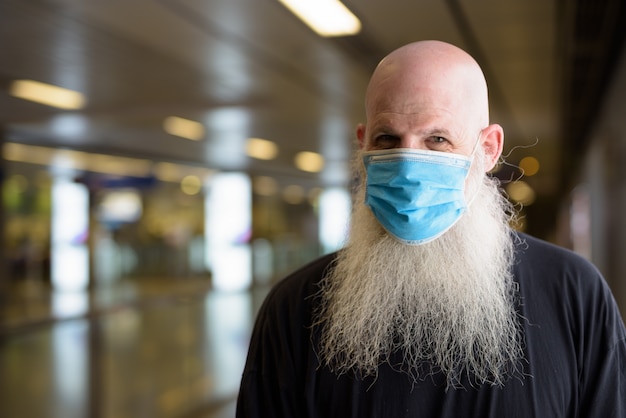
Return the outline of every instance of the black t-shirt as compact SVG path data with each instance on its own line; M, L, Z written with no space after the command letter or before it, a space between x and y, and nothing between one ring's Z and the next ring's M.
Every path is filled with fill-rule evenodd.
M335 253L325 256L304 267L277 284L267 297L257 317L238 399L237 417L292 417L296 418L403 417L496 417L501 418L526 417L626 417L626 331L611 293L601 275L589 262L569 251L521 234L517 244L514 272L521 299L518 310L525 341L524 378L508 380L503 387L466 383L462 389L446 388L445 378L435 375L414 383L405 373L394 370L386 363L380 365L377 376L361 379L349 374L338 376L320 364L313 349L317 336L311 325L318 283L335 259Z

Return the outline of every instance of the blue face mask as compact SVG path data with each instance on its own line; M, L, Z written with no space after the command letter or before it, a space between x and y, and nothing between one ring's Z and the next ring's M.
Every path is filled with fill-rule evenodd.
M464 190L465 181L471 165L471 158L461 155L442 152L411 149L390 149L365 152L363 158L367 175L366 194L366 203L383 227L393 236L401 242L412 245L418 245L434 240L443 234L457 222L466 209Z

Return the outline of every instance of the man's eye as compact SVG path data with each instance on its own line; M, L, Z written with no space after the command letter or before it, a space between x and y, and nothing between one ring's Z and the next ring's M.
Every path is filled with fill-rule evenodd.
M375 147L380 149L381 148L385 149L386 148L391 148L395 147L398 141L398 138L392 135L388 135L384 134L386 135L380 135L374 138L374 145Z
M431 136L427 138L427 144L431 150L442 151L449 151L452 145L452 144L448 138L440 136Z

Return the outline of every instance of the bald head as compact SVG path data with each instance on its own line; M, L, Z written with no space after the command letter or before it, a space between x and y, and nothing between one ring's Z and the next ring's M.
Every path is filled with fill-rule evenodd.
M367 149L390 147L388 143L380 146L375 142L380 132L391 133L398 139L394 147L419 148L430 148L434 150L469 154L480 135L482 144L493 148L484 150L492 156L486 161L488 166L500 155L503 134L501 128L496 125L499 132L495 142L483 143L483 130L487 128L489 123L488 93L485 78L479 65L470 55L456 46L441 41L422 41L406 45L392 52L379 63L372 76L366 92L366 112L367 122L356 131L362 146ZM427 137L421 134L431 132L448 141L445 148L434 148L425 143Z
M402 99L409 100L408 96L412 95L417 96L411 100L426 100L431 95L445 98L447 102L441 103L450 106L472 108L475 117L480 118L483 126L488 124L488 115L487 85L480 67L470 55L455 46L439 41L423 41L407 45L394 51L381 61L372 76L366 95L367 104L375 104L380 100L385 101ZM393 98L391 94L404 93L399 97Z

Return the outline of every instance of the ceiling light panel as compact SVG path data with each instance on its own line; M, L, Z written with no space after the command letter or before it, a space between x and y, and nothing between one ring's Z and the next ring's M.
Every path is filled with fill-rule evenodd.
M324 166L324 160L323 156L317 153L305 151L297 154L294 161L297 168L303 171L314 173L320 172Z
M172 135L196 141L201 139L204 137L205 131L204 125L198 122L174 116L170 116L164 120L163 127L166 132Z
M246 145L246 151L248 156L254 158L262 160L272 160L276 158L278 154L278 146L274 142L267 140L259 138L249 138Z
M361 29L361 22L344 4L337 0L278 0L280 2L318 34L324 37L346 36L357 34Z
M64 88L32 80L16 80L11 83L9 90L9 94L15 97L35 102L46 105L68 110L75 110L84 107L85 103L85 99L82 93Z

